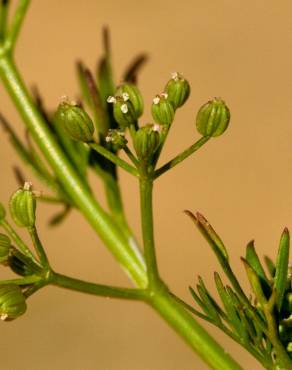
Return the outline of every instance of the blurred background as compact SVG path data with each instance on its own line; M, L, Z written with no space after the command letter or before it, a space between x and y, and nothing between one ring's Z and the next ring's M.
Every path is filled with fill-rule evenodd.
M56 108L62 95L77 96L77 83L74 67L76 59L82 59L93 69L101 52L101 28L107 24L111 32L116 83L133 56L145 51L150 57L140 76L139 85L145 97L146 107L142 122L151 121L150 104L155 94L161 92L172 71L181 71L191 84L192 94L186 105L177 114L161 163L169 159L199 138L195 128L195 115L200 106L214 96L221 96L231 109L231 125L224 135L211 141L192 157L157 181L155 191L155 229L159 264L162 275L174 291L191 304L188 288L200 274L214 293L213 270L221 270L208 245L182 211L186 209L202 212L213 225L227 245L237 274L247 289L248 285L239 257L245 253L245 244L254 238L259 255L268 255L274 258L282 229L286 226L292 230L292 71L292 44L291 1L253 0L183 0L115 1L40 0L32 2L17 48L16 59L28 86L37 85L45 98L45 104L52 110ZM6 370L199 370L206 370L206 366L151 309L141 304L93 297L50 287L42 290L30 299L27 314L12 323L1 323L1 368ZM59 227L49 229L47 219L57 211L53 206L41 204L38 209L40 234L55 270L77 277L107 284L128 285L127 278L84 220L75 212ZM4 204L18 186L11 167L21 163L10 146L4 132L0 129L0 199ZM122 172L121 177L124 198L130 222L138 237L140 233L137 182ZM202 323L245 368L256 370L261 368L252 357L214 328ZM0 85L0 110L13 124L19 133L23 133L23 125L4 89ZM22 164L27 179L41 190L46 190ZM103 203L102 188L96 178L91 179L99 199ZM1 271L1 277L8 276L6 271Z

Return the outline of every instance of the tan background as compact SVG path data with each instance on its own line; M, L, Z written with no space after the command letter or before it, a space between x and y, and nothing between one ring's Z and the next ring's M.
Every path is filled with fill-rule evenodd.
M156 232L161 273L175 291L191 303L186 287L200 274L205 278L208 286L213 286L212 272L219 267L208 246L181 211L186 208L203 212L220 233L228 246L237 274L248 287L239 258L244 252L245 244L254 237L259 253L274 256L281 231L284 226L292 227L292 145L292 44L291 1L252 0L134 1L101 1L33 0L17 50L17 60L28 84L37 83L46 98L46 104L51 108L56 107L61 95L67 94L74 97L77 87L73 65L77 57L82 57L92 68L101 50L100 32L102 25L107 24L111 27L117 81L131 57L141 51L147 51L151 59L141 75L140 85L148 107L154 94L161 91L171 72L175 70L183 72L192 85L192 96L183 110L179 111L163 157L164 161L199 138L194 126L195 111L212 96L223 96L231 110L233 119L225 136L213 140L196 155L158 181L155 193ZM46 288L30 299L28 313L22 318L9 324L1 323L1 370L203 370L207 368L151 310L141 304L100 299L54 288ZM46 224L47 217L54 212L53 207L40 205L39 228L54 267L61 272L104 283L126 284L127 280L85 222L74 212L61 228L49 230ZM6 202L17 185L10 168L19 161L0 130L0 171L1 175L0 200ZM122 179L128 214L134 229L140 234L136 183L124 174ZM213 328L206 326L245 368L261 369L250 356ZM11 119L21 134L23 127L2 86L0 92L0 110ZM147 108L144 121L151 119ZM27 169L27 179L34 179Z

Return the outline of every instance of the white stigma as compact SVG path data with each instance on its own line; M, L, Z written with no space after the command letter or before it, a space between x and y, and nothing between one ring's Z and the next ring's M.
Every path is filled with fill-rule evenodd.
M176 81L179 79L179 75L178 72L172 72L171 74L171 78Z
M32 186L32 183L27 181L24 183L23 189L26 190L31 190Z
M116 98L114 96L110 96L107 98L107 102L110 103L116 103Z
M122 113L126 114L128 112L128 108L127 104L123 104L122 103L121 108Z
M125 102L129 100L129 94L125 92L126 93L122 93L122 97Z
M159 104L160 100L160 98L161 97L157 96L153 99L153 103L156 105Z
M153 123L152 130L155 132L160 132L160 130L161 126L159 124L155 123L154 125Z
M62 95L60 99L61 103L69 103L69 97L66 95Z

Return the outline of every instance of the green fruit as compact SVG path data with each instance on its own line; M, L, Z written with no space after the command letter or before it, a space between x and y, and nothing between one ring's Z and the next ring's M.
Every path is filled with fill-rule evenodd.
M29 228L34 226L36 217L35 213L36 211L36 202L35 197L31 189L31 184L27 182L24 187L18 190L11 196L10 200L9 205L11 216L16 224L21 227L25 227Z
M188 98L190 94L190 86L187 80L184 79L182 75L176 72L172 74L172 78L168 82L165 88L165 91L168 95L168 99L172 104L175 110L176 109L180 107L185 103Z
M230 112L224 101L219 98L214 98L213 100L208 102L201 107L198 112L196 119L196 125L197 129L201 135L206 136L210 136L214 137L222 135L228 127L230 119Z
M172 104L168 99L168 95L167 93L163 93L161 94L156 96L153 100L152 106L151 110L153 118L156 122L162 125L170 126L174 119L174 115L175 113L174 108Z
M137 120L137 116L134 108L133 105L129 99L128 96L124 95L122 96L117 96L113 97L113 96L108 97L107 101L108 103L112 103L114 104L113 109L114 118L122 130L124 130L132 124L134 124Z
M87 113L80 107L76 105L64 102L60 104L56 113L56 123L59 124L70 137L72 139L78 141L84 142L88 142L92 141L93 136L94 132L94 125L91 119Z
M131 102L134 109L136 120L143 114L144 105L143 100L141 93L135 84L125 83L120 85L117 89L116 94L118 96L122 96L126 102L128 100Z
M140 160L144 160L144 161L152 157L153 154L155 153L159 146L160 142L160 135L159 130L155 127L159 125L153 125L149 124L145 126L138 129L134 138L134 147L137 155Z
M6 321L12 320L20 316L25 313L27 307L25 298L19 286L10 284L0 286L0 316L1 320L8 320Z

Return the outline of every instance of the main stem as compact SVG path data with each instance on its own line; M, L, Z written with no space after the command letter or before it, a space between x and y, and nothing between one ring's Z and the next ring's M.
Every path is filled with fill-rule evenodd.
M154 241L153 218L152 200L153 182L152 178L147 177L147 174L143 175L142 173L139 180L140 188L140 201L141 219L143 240L144 250L144 254L147 270L148 279L150 286L154 285L160 280L158 270L156 258L155 248Z
M129 247L128 243L108 215L84 187L77 175L52 136L42 117L36 108L10 56L6 54L0 56L0 75L16 107L43 154L48 161L64 187L78 206L83 214L106 245L129 274L132 279L140 287L144 288L147 283L147 277L143 264ZM167 293L163 290L156 289L151 291L151 304L155 309L169 324L205 361L211 368L219 370L241 370L241 368L207 332L198 324L196 320ZM144 184L146 195L143 204L151 193L150 184Z

